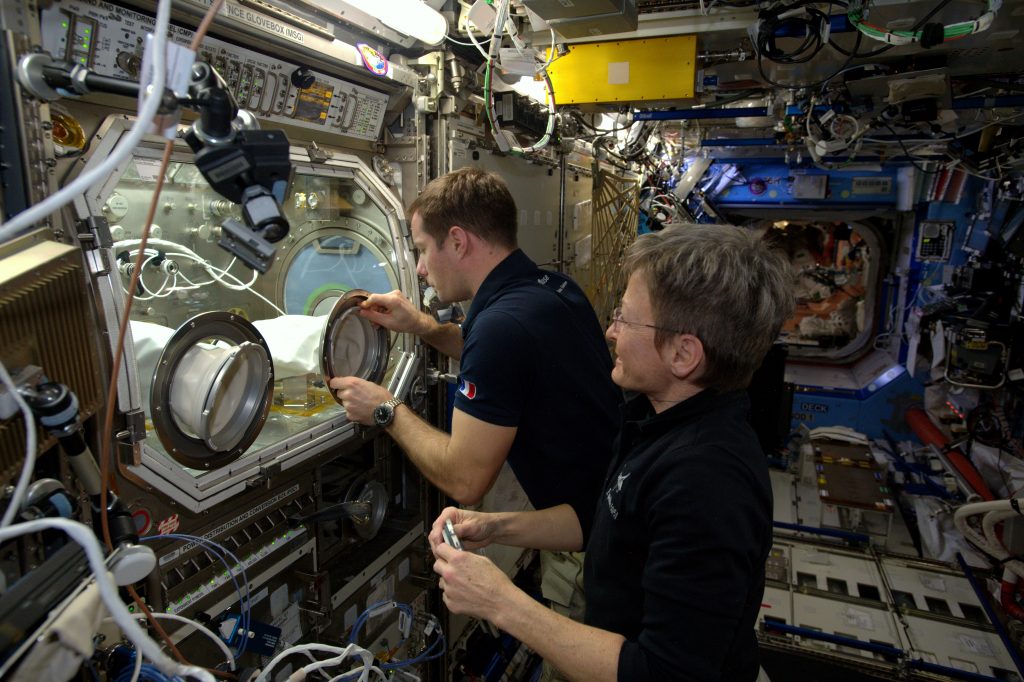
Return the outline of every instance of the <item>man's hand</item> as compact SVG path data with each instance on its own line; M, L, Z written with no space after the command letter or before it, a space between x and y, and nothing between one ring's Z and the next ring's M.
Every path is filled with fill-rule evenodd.
M464 614L493 621L501 605L508 602L504 595L516 589L508 577L487 558L467 551L457 550L443 543L433 547L433 552L436 560L433 569L441 578L439 584L443 592L443 599L450 612L457 614Z
M374 425L373 412L380 405L393 397L391 393L379 385L353 376L346 377L336 377L329 380L329 387L335 391L347 413L348 420L370 426Z
M441 530L447 520L452 520L456 536L460 539L465 549L477 549L491 544L495 526L492 518L496 515L460 509L453 507L446 507L432 525L428 538L432 550L436 545L444 543L443 536Z
M360 306L360 315L371 322L387 329L401 333L407 332L422 335L428 328L427 315L415 308L410 300L399 289L385 294L371 294Z
M386 294L372 294L360 304L359 313L363 318L378 326L400 333L411 333L420 337L423 341L447 356L457 360L461 359L463 345L462 330L457 324L440 324L434 317L419 309L398 289Z

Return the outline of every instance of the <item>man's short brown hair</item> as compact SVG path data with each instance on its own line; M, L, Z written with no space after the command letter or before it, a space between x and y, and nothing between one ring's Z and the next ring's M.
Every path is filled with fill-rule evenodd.
M512 196L503 180L498 176L478 168L466 167L449 173L431 181L409 207L409 217L419 213L425 231L440 246L444 242L451 226L459 226L490 243L512 249L517 248L517 210Z

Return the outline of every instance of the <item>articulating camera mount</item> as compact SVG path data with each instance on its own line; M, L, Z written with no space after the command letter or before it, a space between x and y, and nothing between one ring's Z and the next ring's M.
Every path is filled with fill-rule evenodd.
M183 137L195 153L197 167L215 191L231 201L240 204L245 225L229 218L222 223L220 245L260 272L266 272L273 262L274 244L289 233L289 224L279 208L291 173L288 138L281 130L266 131L257 129L255 119L247 111L240 111L217 73L206 63L200 62L193 65L189 104L199 109L200 117Z
M200 119L191 126L184 137L196 156L196 165L212 188L227 199L241 205L244 224L231 218L223 221L219 244L255 270L265 274L272 264L275 250L272 244L284 238L289 232L289 225L280 208L291 172L288 139L282 130L259 130L257 121L250 112L239 109L222 78L205 61L193 64L188 98L180 99L169 89L163 94L159 114L173 113L181 104L199 110ZM27 54L19 63L18 78L24 88L38 98L47 101L99 92L136 97L142 86L137 82L99 75L79 64L59 62L45 52Z

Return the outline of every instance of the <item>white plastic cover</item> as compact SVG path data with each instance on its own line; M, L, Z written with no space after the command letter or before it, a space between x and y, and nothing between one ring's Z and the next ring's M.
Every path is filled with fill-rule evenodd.
M320 372L319 361L320 347L325 331L327 316L284 315L273 319L254 321L253 324L264 338L270 348L274 369L275 379L297 376ZM135 347L137 363L145 401L149 401L150 389L157 362L162 352L175 330L165 326L131 320L130 325Z
M319 357L328 316L285 315L273 319L254 321L254 325L267 342L273 360L275 379L297 376L320 372Z

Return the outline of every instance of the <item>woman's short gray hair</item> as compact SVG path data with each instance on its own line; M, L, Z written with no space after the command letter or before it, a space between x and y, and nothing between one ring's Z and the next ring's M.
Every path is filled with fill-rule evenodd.
M793 313L792 273L786 256L771 248L756 231L729 225L706 225L687 224L640 236L627 250L624 263L625 274L642 273L649 291L655 323L660 328L655 335L655 343L659 348L676 333L692 334L702 341L706 360L705 370L697 380L700 385L722 391L744 388L779 334L783 324Z

